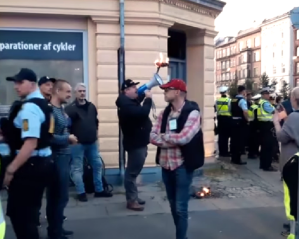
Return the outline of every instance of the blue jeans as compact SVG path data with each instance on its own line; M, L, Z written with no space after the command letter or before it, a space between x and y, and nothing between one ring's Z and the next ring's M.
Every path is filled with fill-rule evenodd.
M81 194L85 193L85 191L83 179L83 174L84 156L87 158L88 162L91 166L93 171L93 177L95 189L95 192L102 192L103 190L102 179L102 164L101 157L99 153L98 146L97 142L96 142L92 144L80 144L72 145L71 148L72 153L71 170L71 176L72 180L74 183L76 188L77 194Z
M68 188L69 186L69 168L71 156L70 154L53 154L53 158L55 167L55 173L53 183L51 183L47 189L46 193L47 197L47 204L46 211L48 223L48 233L50 237L59 236L62 234L64 210L68 202L69 198Z
M190 197L190 188L192 181L193 175L193 171L188 171L183 164L182 166L172 171L162 168L162 178L165 185L167 197L169 201L170 205L171 211L176 229L176 239L186 239L188 226L188 204Z

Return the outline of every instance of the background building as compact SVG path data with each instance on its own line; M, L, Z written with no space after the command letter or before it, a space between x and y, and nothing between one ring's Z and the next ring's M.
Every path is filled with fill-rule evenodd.
M239 84L244 84L246 79L251 79L255 81L259 80L261 64L260 49L260 28L258 27L245 30L238 33L237 37L226 37L221 41L216 44L216 86L229 85L230 81L235 79L239 79Z
M294 9L280 16L269 19L264 20L261 25L262 31L262 72L264 72L268 75L270 79L275 79L277 82L277 90L281 89L281 84L284 79L292 88L294 85L294 78L293 74L294 60L294 37L295 32L293 28L294 23L299 20L299 8L294 8Z
M118 62L118 50L120 46L120 9L118 0L71 0L49 1L31 0L25 1L12 0L0 2L0 76L2 80L0 84L0 105L9 105L17 98L13 89L13 85L2 79L18 72L20 68L25 67L34 69L39 77L47 75L68 80L73 86L78 82L85 82L88 86L88 99L96 105L99 115L99 142L101 154L108 170L106 170L107 175L119 175L119 131L117 113L115 101L119 93ZM214 37L218 34L214 29L214 20L222 10L226 3L216 0L199 1L189 0L125 0L125 77L144 83L151 79L156 70L154 63L160 52L171 59L169 69L161 69L160 74L166 81L169 75L173 78L181 78L187 81L188 91L188 98L197 102L201 107L206 157L212 156L214 151L214 111L213 107L214 87ZM156 147L150 145L145 167L143 173L151 176L160 171L155 162ZM153 97L157 108L157 113L165 107L163 92L159 88L155 88Z
M239 80L239 84L244 84L246 79L250 79L256 82L258 81L261 73L261 46L260 42L261 31L260 27L255 27L243 31L239 31L237 38L237 77Z

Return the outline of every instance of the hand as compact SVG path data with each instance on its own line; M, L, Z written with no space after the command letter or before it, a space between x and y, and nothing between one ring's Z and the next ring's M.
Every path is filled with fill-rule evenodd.
M151 91L147 90L143 93L145 93L145 98L152 98L152 95Z
M275 113L273 115L273 122L280 122L280 119L281 121L279 114L278 115L278 111L275 110Z
M4 178L3 185L7 187L9 186L14 176L14 174L7 171L6 170Z
M73 144L79 143L78 142L78 140L76 136L72 134L70 135L69 136L69 142Z

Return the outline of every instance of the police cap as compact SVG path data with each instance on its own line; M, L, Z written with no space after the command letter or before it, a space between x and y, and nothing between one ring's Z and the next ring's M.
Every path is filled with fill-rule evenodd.
M251 100L257 100L261 98L261 94L257 94L251 98L253 99Z
M219 89L220 94L221 93L223 93L227 92L228 88L227 86L221 86Z

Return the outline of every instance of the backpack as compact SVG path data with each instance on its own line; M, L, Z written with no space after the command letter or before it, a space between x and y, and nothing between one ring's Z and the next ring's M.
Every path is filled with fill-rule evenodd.
M93 170L91 166L88 162L86 158L84 158L83 175L83 181L85 186L85 190L87 194L95 193L94 192L94 188L93 175ZM102 182L104 191L109 192L111 193L113 190L113 186L107 182L106 178L104 177L105 173L105 170L103 170L102 177ZM101 159L103 167L104 169L105 167L104 163L101 157Z

